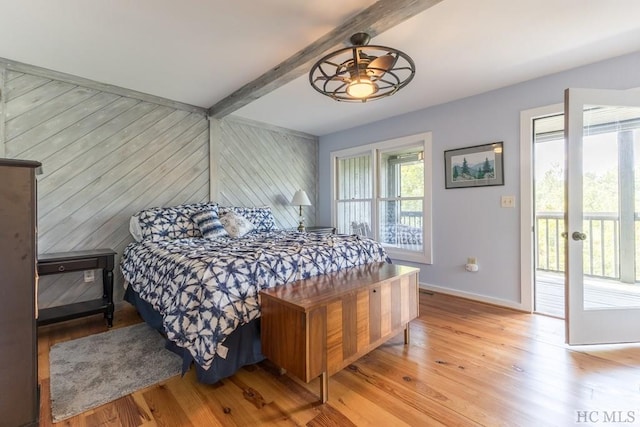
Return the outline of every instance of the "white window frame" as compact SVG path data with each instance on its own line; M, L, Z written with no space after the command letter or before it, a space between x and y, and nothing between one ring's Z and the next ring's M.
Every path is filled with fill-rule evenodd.
M331 152L331 193L332 207L331 220L333 228L337 226L338 191L337 168L338 160L367 154L371 155L371 168L373 189L371 204L371 210L372 232L375 239L379 241L378 206L380 201L384 199L380 196L379 165L380 153L412 146L423 144L424 160L423 234L423 248L421 252L411 251L384 245L390 258L400 260L433 265L432 231L432 173L433 169L432 146L432 132L427 132L363 145L355 147Z

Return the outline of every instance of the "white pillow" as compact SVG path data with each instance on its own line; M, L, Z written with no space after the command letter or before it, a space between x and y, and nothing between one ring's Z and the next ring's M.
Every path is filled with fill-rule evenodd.
M133 215L130 219L129 225L129 229L130 233L137 242L141 242L143 239L141 227L138 220L138 216L137 215Z
M231 238L237 238L242 237L252 231L254 228L253 224L246 218L232 211L229 211L219 218L224 228Z

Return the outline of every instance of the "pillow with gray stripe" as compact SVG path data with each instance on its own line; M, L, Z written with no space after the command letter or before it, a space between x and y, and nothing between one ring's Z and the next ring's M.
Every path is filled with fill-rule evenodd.
M216 210L210 209L212 210L206 210L200 211L192 215L191 219L195 223L203 237L210 239L228 236L228 234L219 218Z

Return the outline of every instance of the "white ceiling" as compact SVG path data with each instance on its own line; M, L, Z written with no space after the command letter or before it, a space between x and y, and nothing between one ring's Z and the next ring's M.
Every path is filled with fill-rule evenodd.
M372 4L374 0L340 0L338 8L325 0L121 0L99 1L75 0L0 0L0 57L79 76L207 108L267 71ZM416 76L409 86L391 97L364 104L339 103L320 95L311 88L305 74L235 112L239 116L316 135L321 135L469 96L578 66L640 50L640 0L445 0L435 6L374 38L371 43L395 47L409 54L416 63Z

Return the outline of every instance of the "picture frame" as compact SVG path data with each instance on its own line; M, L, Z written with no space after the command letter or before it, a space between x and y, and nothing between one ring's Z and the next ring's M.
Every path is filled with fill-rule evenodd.
M504 185L503 150L503 141L449 150L444 151L445 169L445 189Z

